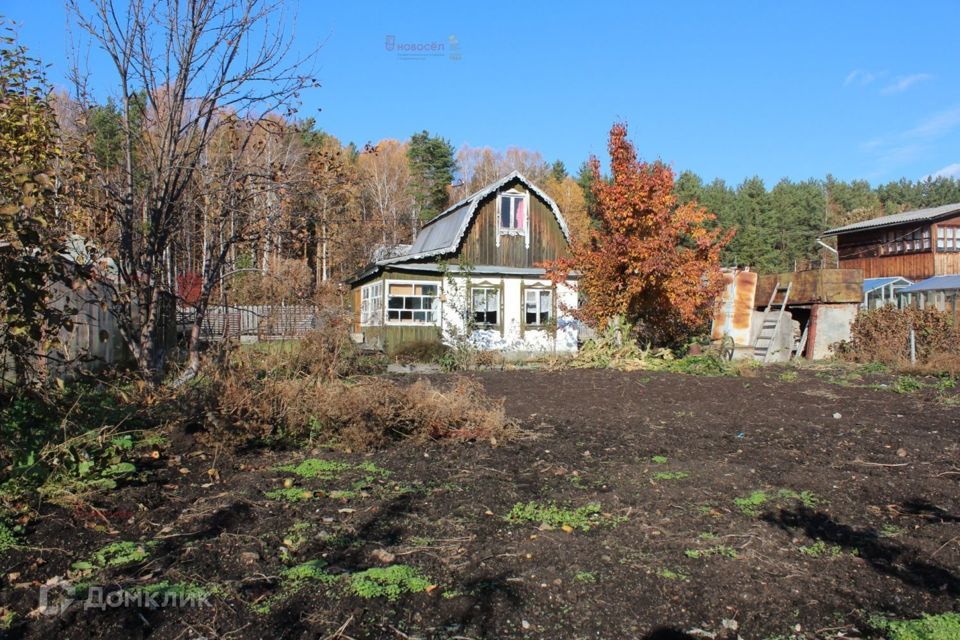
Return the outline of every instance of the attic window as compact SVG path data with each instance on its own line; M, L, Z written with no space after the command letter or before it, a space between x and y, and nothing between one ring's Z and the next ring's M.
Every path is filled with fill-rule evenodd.
M500 229L501 233L524 233L525 231L529 214L529 200L526 194L514 191L509 191L502 194L498 197L498 202L500 225Z

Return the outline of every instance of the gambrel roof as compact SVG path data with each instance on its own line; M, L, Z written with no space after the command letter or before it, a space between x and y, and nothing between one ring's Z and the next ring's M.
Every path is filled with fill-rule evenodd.
M567 242L571 240L568 227L556 203L543 191L516 170L456 203L428 222L419 232L411 248L406 254L377 261L376 265L385 266L439 256L456 252L481 204L486 197L498 192L515 181L519 182L545 202L553 213Z

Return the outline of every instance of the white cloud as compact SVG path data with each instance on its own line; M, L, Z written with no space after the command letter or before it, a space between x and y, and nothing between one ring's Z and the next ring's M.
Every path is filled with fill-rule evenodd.
M910 75L896 77L892 83L884 87L880 92L883 95L890 95L903 92L915 85L919 83L933 78L932 74L924 73L919 73Z
M960 105L951 109L940 112L922 121L915 127L900 135L911 138L922 138L939 137L950 132L960 124Z
M926 177L931 179L940 178L949 178L960 179L960 163L952 163L931 174Z
M853 69L847 76L844 82L844 86L848 86L852 84L856 84L860 86L865 86L873 82L879 76L872 72L860 69Z
M874 155L878 166L877 174L884 174L910 163L919 161L935 147L938 140L954 132L960 125L960 105L934 114L918 122L915 126L898 133L876 137L866 141L860 145L861 151ZM953 164L932 175L935 177L943 172L960 168L960 164Z

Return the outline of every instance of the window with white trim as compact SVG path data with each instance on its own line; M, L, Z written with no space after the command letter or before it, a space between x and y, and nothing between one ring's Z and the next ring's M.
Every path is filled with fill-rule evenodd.
M438 285L434 282L405 282L389 282L387 294L387 318L390 323L399 324L436 324L439 306Z
M500 292L499 288L489 287L473 287L471 291L473 321L477 326L484 327L495 326L499 325Z
M553 298L552 291L547 289L525 289L525 324L528 326L544 326L549 324L552 315L553 305Z
M936 246L938 251L951 252L956 252L960 251L960 227L948 226L937 226L937 235Z
M498 196L498 208L501 233L521 233L525 232L529 215L529 198L526 194L515 191L508 191Z
M383 282L377 282L362 287L361 292L361 307L360 322L362 326L378 326L382 324L383 320Z

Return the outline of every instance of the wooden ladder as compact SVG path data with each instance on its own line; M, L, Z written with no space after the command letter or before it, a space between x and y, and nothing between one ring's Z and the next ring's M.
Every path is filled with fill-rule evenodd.
M778 280L765 309L762 324L754 345L754 359L766 363L769 358L774 342L779 330L792 286L792 281L782 288ZM778 301L778 294L783 295Z
M793 356L793 359L802 359L804 356L804 351L806 347L808 337L809 323L804 328L798 345L796 351Z

